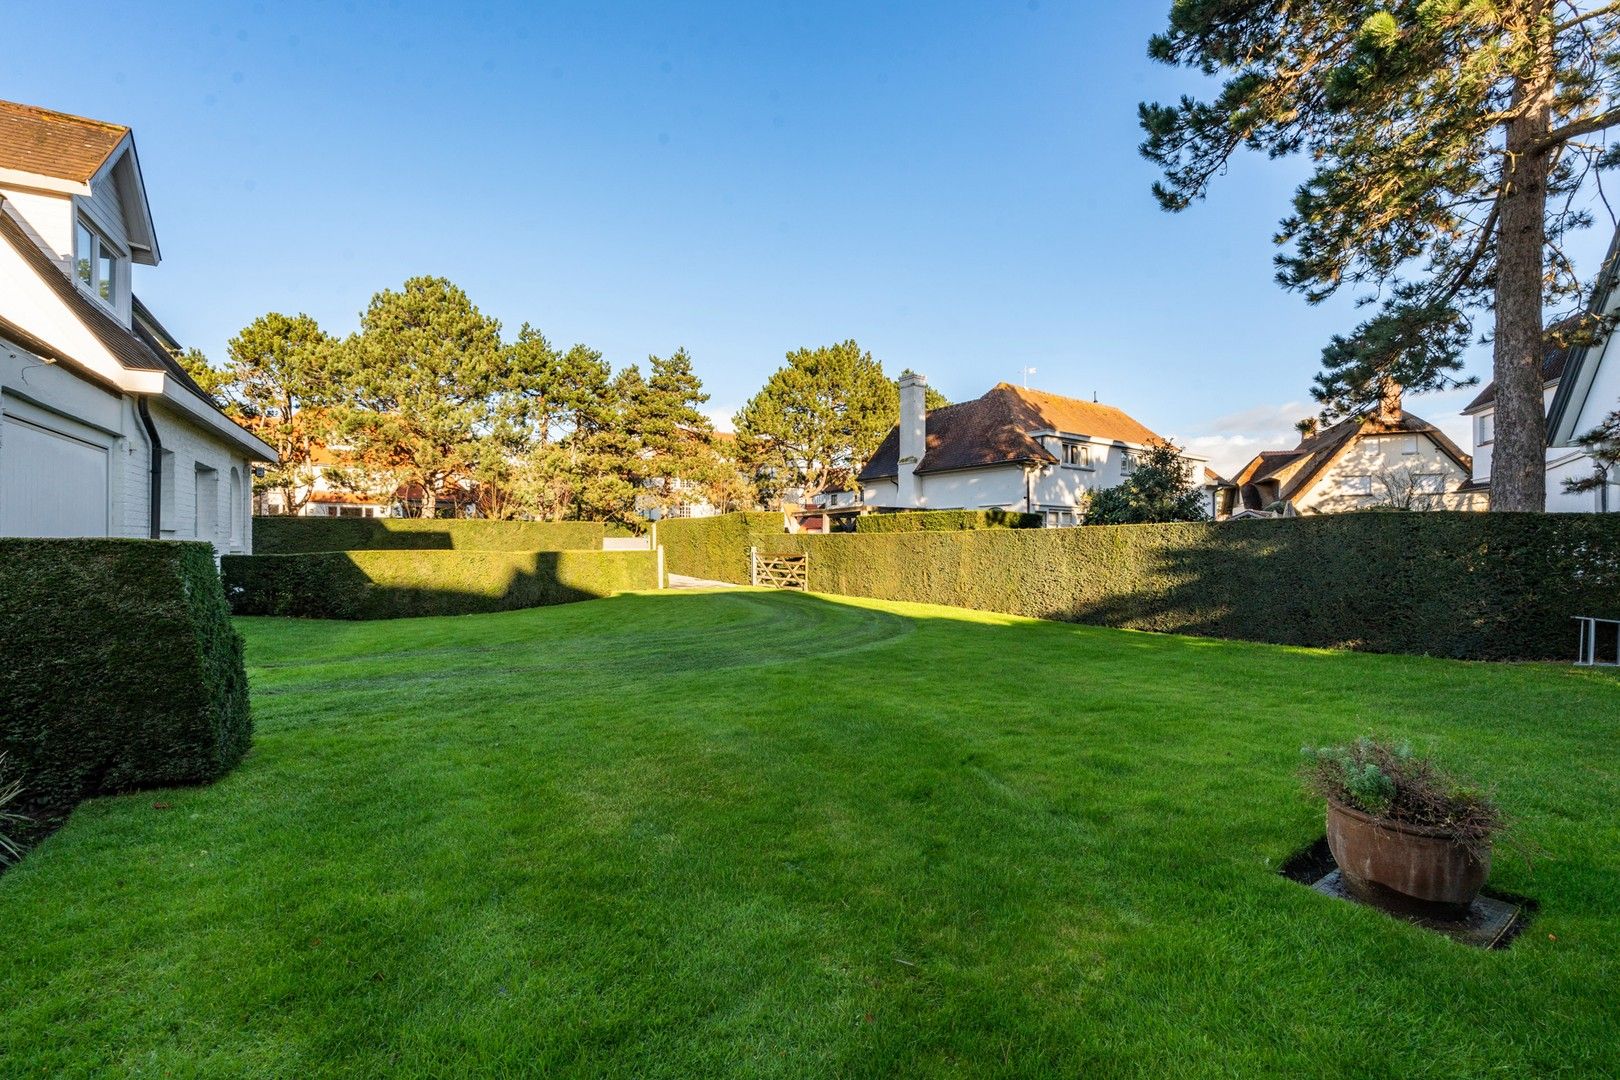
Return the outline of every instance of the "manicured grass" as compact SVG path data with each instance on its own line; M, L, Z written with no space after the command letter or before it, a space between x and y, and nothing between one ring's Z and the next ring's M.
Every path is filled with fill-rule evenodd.
M1567 668L1491 666L1152 636L941 609L747 592L641 596L488 616L362 624L245 620L259 733L248 760L217 786L95 800L0 881L0 1075L303 1076L539 1075L1534 1076L1612 1075L1620 1061L1620 680ZM1547 853L1532 866L1502 855L1493 883L1542 902L1532 928L1508 952L1482 953L1303 889L1274 874L1276 863L1321 833L1320 809L1296 794L1297 747L1374 731L1402 738L1495 785L1525 839Z

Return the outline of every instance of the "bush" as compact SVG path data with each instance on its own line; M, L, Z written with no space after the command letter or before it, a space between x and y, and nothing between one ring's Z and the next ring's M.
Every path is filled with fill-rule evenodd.
M1481 855L1488 848L1492 837L1504 827L1499 808L1477 786L1451 777L1428 759L1417 757L1406 744L1392 745L1364 737L1346 746L1303 748L1302 778L1309 793L1385 821L1437 830Z
M655 523L654 544L664 546L668 573L741 584L749 582L749 548L756 546L769 551L783 550L786 537L783 514L775 512L741 512L706 518L663 520Z
M1493 660L1572 659L1575 642L1571 615L1620 617L1620 515L1433 512L1418 514L1352 514L1269 520L1028 530L994 529L943 533L797 535L774 538L773 549L809 552L809 584L812 591L949 605L1109 626L1291 644ZM732 536L722 554L746 567L746 541Z
M461 551L353 551L279 555L225 556L221 566L233 610L239 615L270 615L344 619L372 619L480 613L574 602L628 590L657 589L657 556L653 551L568 551L544 552Z
M909 511L865 515L856 519L855 529L856 533L874 533L932 531L948 531L995 528L1039 528L1042 524L1042 515L997 509L953 510Z
M329 551L421 549L463 549L493 551L522 551L601 550L605 529L601 522L568 521L556 522L498 521L471 519L436 519L264 516L253 519L253 547L256 554L284 554Z
M0 540L0 750L24 790L14 809L36 818L60 815L84 798L98 793L213 780L228 771L248 749L252 731L241 639L231 625L211 549L207 544L130 540Z

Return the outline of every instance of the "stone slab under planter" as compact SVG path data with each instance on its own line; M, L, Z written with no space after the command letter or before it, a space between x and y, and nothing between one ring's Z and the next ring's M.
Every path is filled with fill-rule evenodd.
M1365 903L1346 888L1324 837L1288 859L1279 870L1282 875L1321 894L1363 906L1372 906L1386 914L1448 937L1460 943L1487 949L1505 949L1527 924L1535 908L1534 901L1488 889L1483 890L1461 919L1445 919L1408 912L1395 911Z

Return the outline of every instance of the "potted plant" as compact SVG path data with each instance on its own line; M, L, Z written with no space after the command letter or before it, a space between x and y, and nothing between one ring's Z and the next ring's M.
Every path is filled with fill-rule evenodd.
M1327 801L1327 841L1347 889L1359 899L1382 906L1439 915L1459 916L1467 911L1490 873L1492 840L1504 827L1501 813L1486 793L1441 771L1432 761L1415 756L1409 747L1363 738L1345 746L1305 748L1302 774L1308 790Z

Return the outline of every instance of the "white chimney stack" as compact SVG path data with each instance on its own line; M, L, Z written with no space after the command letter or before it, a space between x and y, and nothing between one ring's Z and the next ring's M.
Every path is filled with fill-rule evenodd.
M898 380L900 400L898 434L899 459L897 472L898 504L903 507L917 507L922 505L921 495L914 471L926 452L926 377L908 370Z

